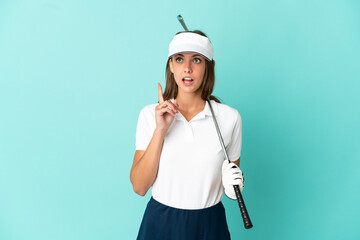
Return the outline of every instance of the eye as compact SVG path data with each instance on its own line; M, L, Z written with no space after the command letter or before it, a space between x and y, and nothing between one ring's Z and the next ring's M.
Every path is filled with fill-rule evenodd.
M194 61L196 63L201 63L201 59L197 58L195 58Z
M181 62L182 60L182 58L180 57L178 57L174 60L177 62Z

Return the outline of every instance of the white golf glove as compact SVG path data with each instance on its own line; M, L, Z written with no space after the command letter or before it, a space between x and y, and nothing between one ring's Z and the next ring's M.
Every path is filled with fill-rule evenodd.
M229 163L227 159L223 162L222 169L222 182L224 187L224 191L227 197L231 199L236 200L236 196L233 185L239 185L240 191L242 192L244 185L244 181L243 174L239 167L234 163L233 162Z

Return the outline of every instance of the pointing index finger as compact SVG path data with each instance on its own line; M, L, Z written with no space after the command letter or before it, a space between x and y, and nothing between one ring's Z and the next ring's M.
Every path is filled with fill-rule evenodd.
M159 103L165 102L164 101L162 89L162 87L160 83L158 83L158 93Z

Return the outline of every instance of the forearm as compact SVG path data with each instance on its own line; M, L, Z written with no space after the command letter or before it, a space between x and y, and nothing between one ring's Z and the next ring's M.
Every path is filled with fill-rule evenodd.
M162 149L163 143L166 133L165 131L155 130L152 138L146 150L139 160L135 162L131 170L130 177L133 187L134 191L139 195L144 196L148 190L153 184L156 178L158 170L160 157Z

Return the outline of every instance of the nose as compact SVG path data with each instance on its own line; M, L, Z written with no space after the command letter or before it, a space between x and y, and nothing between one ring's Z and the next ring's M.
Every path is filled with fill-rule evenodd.
M187 73L191 72L191 62L189 61L185 61L184 68L184 72L188 72Z

